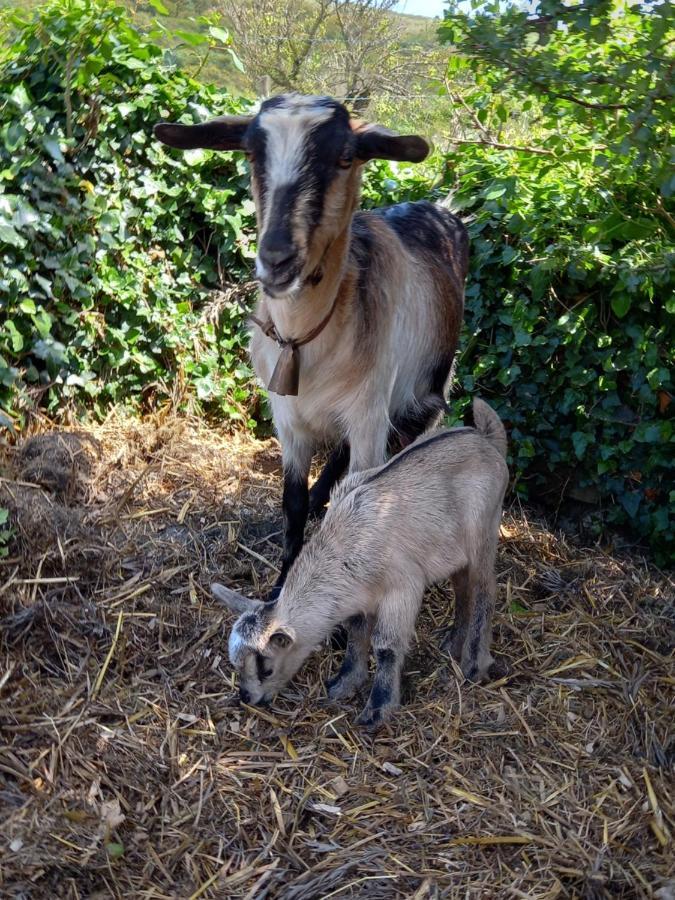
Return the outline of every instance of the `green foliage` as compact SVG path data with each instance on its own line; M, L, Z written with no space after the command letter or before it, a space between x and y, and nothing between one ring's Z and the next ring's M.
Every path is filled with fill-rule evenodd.
M466 4L451 2L448 17L439 30L442 41L455 44L451 67L454 73L468 62L471 75L481 93L485 112L490 107L506 121L512 111L514 98L540 105L540 146L558 153L562 151L584 153L590 145L598 148L595 164L611 179L618 173L621 183L639 173L665 198L675 195L673 128L675 121L675 58L673 54L675 27L670 0L645 4L630 4L622 0L581 0L573 4L552 0L541 0L530 9L512 1L499 5L483 0L470 0L471 13L465 12Z
M531 15L511 5L499 12L477 3L472 17L456 10L440 31L457 45L449 66L454 78L464 75L473 109L480 112L475 146L462 146L447 159L458 182L457 203L472 218L472 270L467 295L467 339L459 371L464 388L491 397L510 425L513 465L519 493L559 501L564 494L593 501L599 506L598 521L627 525L636 536L649 538L660 560L672 559L674 550L673 469L673 355L675 343L673 182L669 142L673 124L673 31L665 4L643 7L589 0L570 6L546 1ZM535 113L537 124L524 151L510 152L488 146L501 136L481 130L507 115L526 116Z
M251 249L248 238L254 208L246 196L247 177L243 160L200 151L177 155L166 153L152 137L152 125L160 118L196 119L241 109L240 103L177 72L151 35L143 37L129 25L124 9L98 0L57 1L42 7L33 22L14 18L15 38L0 69L0 314L0 405L15 418L22 405L39 398L52 414L66 402L91 404L99 411L108 403L148 403L183 386L199 402L239 421L249 422L251 374L245 361L242 313L236 302L214 292L228 283L246 280Z

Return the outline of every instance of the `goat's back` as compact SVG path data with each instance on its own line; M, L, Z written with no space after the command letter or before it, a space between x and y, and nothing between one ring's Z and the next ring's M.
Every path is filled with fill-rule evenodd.
M446 388L463 318L464 300L464 282L468 266L468 234L461 220L447 211L427 201L418 201L356 213L352 220L350 262L356 278L355 302L356 342L366 354L372 341L377 340L377 350L371 357L383 368L377 378L392 381L391 410L395 414L433 395L442 396Z
M407 247L414 248L416 253L428 259L430 265L444 267L451 277L461 288L468 272L469 252L469 241L467 229L460 218L441 206L423 200L414 202L406 202L375 210L375 214L381 217Z
M409 565L411 560L434 581L465 565L484 535L496 536L509 473L503 456L493 439L473 428L440 429L423 436L383 466L348 476L333 492L323 530L338 543L351 547L360 558L376 560L378 571L388 568L395 571Z

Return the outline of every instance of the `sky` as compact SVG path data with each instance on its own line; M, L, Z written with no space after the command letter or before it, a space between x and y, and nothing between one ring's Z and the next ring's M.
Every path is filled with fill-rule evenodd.
M421 15L432 17L437 16L442 18L443 10L445 5L444 0L400 0L396 7L397 11L410 14Z

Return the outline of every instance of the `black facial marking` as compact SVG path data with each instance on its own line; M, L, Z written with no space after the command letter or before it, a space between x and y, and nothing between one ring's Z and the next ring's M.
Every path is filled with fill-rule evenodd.
M270 209L265 237L277 231L287 234L290 240L293 215L298 198L302 190L302 186L300 182L281 186L275 189L270 199Z
M309 188L308 201L309 223L310 227L318 227L322 216L326 191L339 172L339 162L351 153L352 133L348 123L348 115L343 106L336 105L331 118L315 127L307 136L305 143L305 169L303 176Z
M238 630L243 641L251 638L258 628L259 622L255 612L250 612L241 617L238 626Z
M256 662L258 681L261 683L273 674L273 667L270 660L265 657L260 653L256 653Z
M301 179L295 189L297 193L301 188L308 215L307 225L310 229L318 226L322 215L326 190L339 171L339 166L353 156L354 138L349 123L349 116L345 107L330 98L317 98L313 107L331 109L332 115L309 131L305 137ZM283 95L266 100L261 106L260 112L253 120L246 134L246 150L252 159L253 170L259 186L261 203L265 209L268 203L274 203L275 210L267 228L275 228L278 206L276 197L269 197L266 169L267 143L269 136L260 123L260 116L266 112L288 106L289 115L293 115L294 105L292 99ZM291 197L283 197L283 207L288 218L292 217L298 193Z

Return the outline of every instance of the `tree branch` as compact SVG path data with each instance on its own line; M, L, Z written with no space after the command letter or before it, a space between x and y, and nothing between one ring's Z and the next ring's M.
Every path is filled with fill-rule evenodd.
M566 93L561 93L553 90L533 77L526 69L500 56L498 63L508 70L517 74L526 79L533 90L547 94L552 97L574 103L588 109L601 110L625 110L631 108L629 104L621 103L603 103L585 100ZM480 44L473 44L474 48L478 54L489 62L494 62L489 54L489 48Z
M533 147L508 145L502 143L484 139L461 139L454 138L449 141L453 144L470 145L477 145L490 146L502 150L506 150L530 153L539 155L556 156L553 151Z

